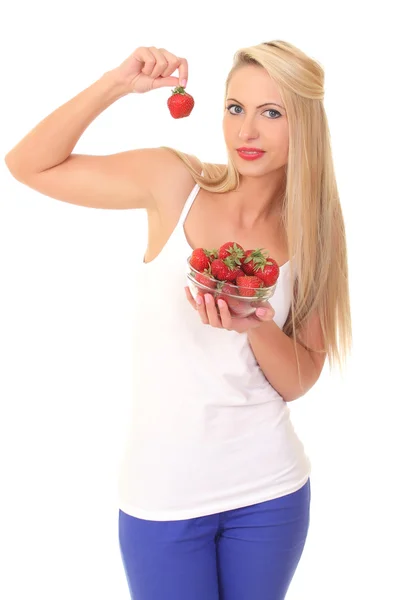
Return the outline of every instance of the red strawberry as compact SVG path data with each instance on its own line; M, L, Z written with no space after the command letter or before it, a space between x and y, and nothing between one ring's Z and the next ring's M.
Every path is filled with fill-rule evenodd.
M264 286L263 281L256 276L251 276L245 275L237 278L237 284L239 287L239 295L249 297L257 296L256 290Z
M236 277L234 281L233 279L233 283L236 283L237 279L237 277L244 276L245 274L245 272L241 269L243 268L237 268L237 270L235 270L236 274ZM237 291L236 289L236 293L237 295Z
M226 302L230 311L232 315L237 316L241 316L246 317L249 313L249 309L252 310L249 306L247 302L237 297L239 294L237 286L230 283L224 283L221 288L220 292L217 297L217 299L221 299Z
M231 283L225 282L220 289L220 293L221 297L225 294L235 295L237 296L238 295L238 291L237 286Z
M217 299L221 299L228 303L228 296L232 294L234 295L238 293L235 285L231 283L225 282L223 282L218 285L218 292L216 300Z
M241 269L238 267L229 263L229 259L221 260L223 259L215 259L211 264L211 272L213 276L217 279L221 281L225 281L234 282L239 273L240 276Z
M189 116L194 106L194 100L192 96L186 92L183 87L178 86L172 90L172 95L168 99L167 104L170 112L173 118L177 119L182 118Z
M245 257L245 253L243 247L238 244L234 242L227 242L220 247L218 253L218 258L224 260L229 259L231 265L235 264L240 266Z
M268 258L265 266L259 270L256 270L256 275L263 281L265 286L269 287L275 284L279 276L280 269L276 261L272 258Z
M209 272L205 271L202 273L196 273L195 276L195 280L202 285L213 289L217 287L217 281L210 276Z
M211 260L215 257L214 251L209 251L205 249L201 248L196 248L192 253L189 262L192 267L196 270L202 273L205 270L210 266Z
M253 250L247 250L245 253L245 257L243 261L242 268L245 273L249 275L257 275L256 271L265 266L267 262L268 252L261 248Z

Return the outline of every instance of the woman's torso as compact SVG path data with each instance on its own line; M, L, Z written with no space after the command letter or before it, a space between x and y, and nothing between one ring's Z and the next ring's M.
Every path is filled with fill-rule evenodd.
M185 297L186 261L191 251L189 240L196 245L216 247L234 235L212 216L210 206L217 195L203 194L200 187L187 179L182 183L182 194L188 198L178 199L179 185L169 190L164 203L171 202L169 215L160 213L149 226L153 231L137 283L137 316L135 320L133 377L134 391L129 433L121 466L119 482L119 507L128 514L144 519L165 520L185 519L237 508L274 498L296 491L308 480L310 463L292 425L288 405L266 379L255 358L246 335L204 325ZM271 303L275 311L274 322L282 329L289 311L291 295L288 264L266 235L267 247L283 267ZM253 240L233 239L251 247ZM205 230L204 222L211 219L210 230ZM254 239L254 244L266 245L260 240Z
M241 228L234 224L234 219L230 219L225 209L229 204L231 193L220 194L200 189L185 221L184 230L189 245L193 248L202 247L211 249L220 247L224 242L235 241L247 249L264 247L280 266L284 265L289 259L283 226L279 215L273 214L255 227ZM158 209L148 212L148 246L145 255L145 262L149 263L159 255L177 225L181 213L188 196L193 188L195 182L182 162L181 169L177 171L178 176L173 187L167 181L165 187L160 187ZM198 168L199 174L202 169Z

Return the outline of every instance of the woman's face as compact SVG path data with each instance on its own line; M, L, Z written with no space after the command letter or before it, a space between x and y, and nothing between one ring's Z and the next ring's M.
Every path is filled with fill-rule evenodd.
M228 152L240 175L261 176L281 168L287 165L289 144L288 123L285 109L277 86L264 68L253 65L246 65L235 71L228 86L223 123L223 132ZM238 148L256 148L264 151L260 158L253 160L247 160L238 153Z

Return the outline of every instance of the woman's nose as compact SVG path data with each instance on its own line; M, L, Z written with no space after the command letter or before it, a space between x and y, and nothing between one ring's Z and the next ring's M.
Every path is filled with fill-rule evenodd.
M244 121L240 130L239 134L239 138L244 140L255 139L259 136L254 120L249 119Z

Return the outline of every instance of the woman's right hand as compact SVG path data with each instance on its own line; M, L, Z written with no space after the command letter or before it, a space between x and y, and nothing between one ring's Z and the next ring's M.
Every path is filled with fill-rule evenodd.
M186 87L188 78L188 64L186 59L178 57L163 48L158 49L153 46L151 47L139 47L124 61L117 68L113 69L113 72L120 82L128 86L129 92L136 93L143 93L163 87L174 87L179 86ZM179 77L172 77L172 73L179 68Z

